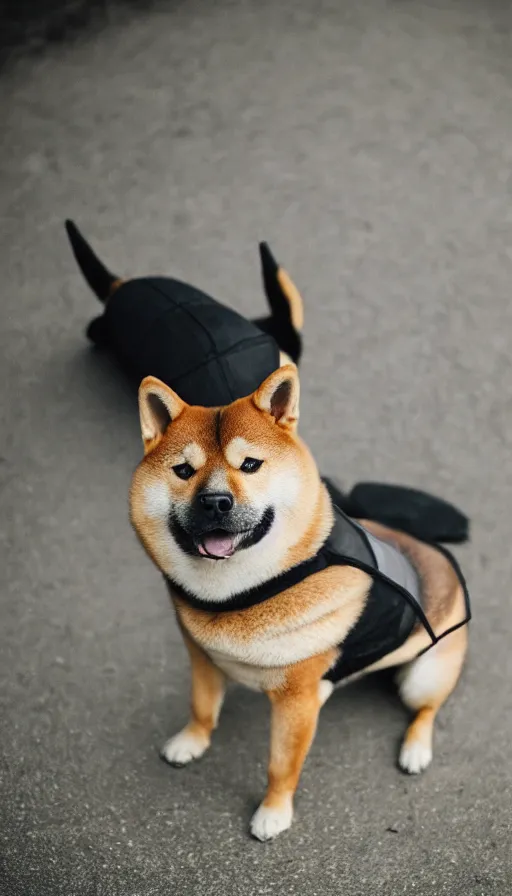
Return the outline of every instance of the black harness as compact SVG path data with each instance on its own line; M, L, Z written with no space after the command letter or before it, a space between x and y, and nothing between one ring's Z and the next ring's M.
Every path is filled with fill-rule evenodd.
M139 380L150 374L160 379L176 391L189 404L213 407L225 405L254 391L279 365L279 348L272 336L262 331L253 323L196 288L171 278L149 277L127 281L116 290L108 302L101 320L107 341Z
M88 284L105 306L104 313L92 320L87 329L88 337L97 345L111 348L137 381L149 375L157 377L177 392L188 404L215 407L226 405L255 391L267 377L280 366L280 351L284 352L297 363L302 351L301 335L293 326L290 299L280 283L280 269L266 242L259 245L264 286L270 308L270 316L252 322L192 285L169 277L145 277L123 281L105 267L72 221L67 220L66 228L76 260Z
M217 613L224 612L239 612L270 599L331 566L352 566L369 574L374 579L362 614L343 642L338 660L325 677L333 683L366 668L400 647L418 624L423 625L432 641L426 650L453 631L469 622L471 616L469 596L465 580L455 559L448 551L436 544L435 548L442 552L451 563L463 588L466 611L464 619L436 637L421 603L421 582L418 572L406 555L396 547L370 533L335 506L335 523L327 540L315 556L255 588L237 593L224 601L207 601L189 592L169 577L165 577L170 590L196 609Z

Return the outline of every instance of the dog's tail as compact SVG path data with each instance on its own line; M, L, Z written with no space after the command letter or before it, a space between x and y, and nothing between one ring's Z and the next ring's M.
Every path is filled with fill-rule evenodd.
M82 273L90 288L103 303L108 299L116 282L119 282L119 278L111 273L104 265L95 254L74 223L66 219L65 226L75 258Z
M267 243L262 241L259 246L263 284L271 312L269 317L258 319L253 321L259 328L273 337L281 350L287 354L293 362L298 363L302 352L302 332L304 317L302 297L286 271L278 265Z
M323 479L334 504L349 516L372 521L400 530L423 541L431 543L465 543L469 538L469 520L462 512L447 502L422 491L400 486L368 482L356 484L347 496L328 478Z

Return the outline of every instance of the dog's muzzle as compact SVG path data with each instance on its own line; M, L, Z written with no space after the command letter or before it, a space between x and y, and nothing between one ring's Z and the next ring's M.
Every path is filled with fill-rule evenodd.
M275 515L272 507L267 508L261 517L255 518L254 512L246 508L236 507L233 496L228 493L219 493L203 492L198 494L185 517L180 518L176 515L171 515L169 522L171 533L181 548L185 553L215 560L227 559L238 551L255 545L267 534L273 523Z

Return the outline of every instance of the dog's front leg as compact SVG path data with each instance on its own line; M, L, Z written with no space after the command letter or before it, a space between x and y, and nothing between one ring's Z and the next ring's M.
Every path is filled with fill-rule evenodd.
M216 727L224 696L226 683L224 674L214 665L206 654L190 637L182 628L183 636L190 655L192 678L191 709L191 719L182 731L167 741L162 750L161 757L174 766L182 766L202 756L210 745L212 732Z
M268 786L266 796L251 820L251 832L258 840L268 840L290 827L293 816L293 799L304 762L314 737L321 703L319 683L317 679L296 690L297 682L290 680L285 689L269 692L272 707L270 757L268 772Z

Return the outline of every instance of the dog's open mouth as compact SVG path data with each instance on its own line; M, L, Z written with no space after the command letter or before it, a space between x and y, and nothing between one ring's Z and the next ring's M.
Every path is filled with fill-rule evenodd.
M235 551L236 536L221 529L217 529L203 535L197 546L199 553L204 556L214 559L223 559L232 556Z
M189 528L182 525L176 517L171 515L169 522L170 530L177 543L186 554L214 560L222 560L230 558L237 552L254 546L267 534L273 525L275 514L273 508L269 506L255 525L247 525L249 520L239 521L243 524L234 531L221 528L214 528L204 531L197 531L193 526Z

